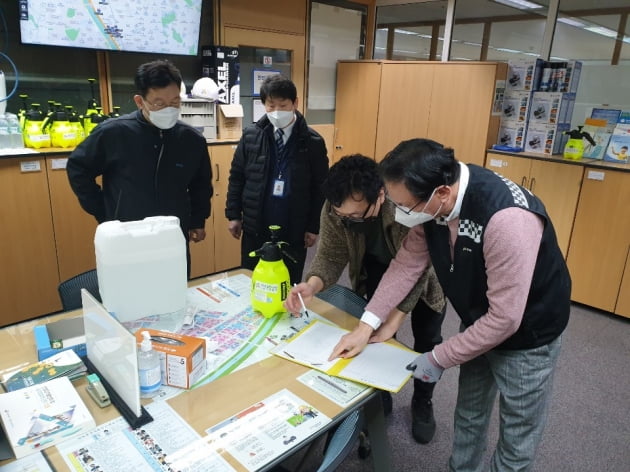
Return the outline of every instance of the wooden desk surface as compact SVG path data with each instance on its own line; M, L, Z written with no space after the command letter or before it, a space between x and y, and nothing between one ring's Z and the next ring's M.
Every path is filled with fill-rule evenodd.
M205 436L206 429L259 401L285 388L297 395L332 419L344 413L344 409L298 381L297 377L307 372L308 368L275 356L266 359L199 387L181 394L167 401L201 436ZM62 318L80 315L82 310L74 311L29 321L0 330L0 371L24 363L37 362L36 348L33 333L34 326ZM113 406L99 408L86 392L87 381L83 378L73 383L98 424L104 423L120 416L118 410ZM353 329L358 320L315 297L308 308L347 329ZM64 471L69 469L55 447L44 450L55 470ZM238 471L247 470L229 455L225 455L225 459ZM190 286L206 283L214 277L205 277L191 281ZM239 270L229 274L247 273Z

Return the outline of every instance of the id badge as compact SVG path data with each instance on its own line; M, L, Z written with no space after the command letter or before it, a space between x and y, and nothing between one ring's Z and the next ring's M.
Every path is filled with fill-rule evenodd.
M273 190L273 196L276 197L284 197L285 181L281 179L277 179L274 181Z

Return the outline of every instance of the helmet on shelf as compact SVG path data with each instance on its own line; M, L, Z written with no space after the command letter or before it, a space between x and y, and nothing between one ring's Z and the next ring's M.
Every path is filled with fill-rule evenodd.
M219 90L217 85L215 81L208 77L204 77L195 81L191 90L191 96L194 98L199 98L214 101L218 98L219 94Z

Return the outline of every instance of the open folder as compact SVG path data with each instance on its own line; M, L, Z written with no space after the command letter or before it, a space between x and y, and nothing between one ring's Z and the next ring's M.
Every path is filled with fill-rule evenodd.
M275 347L271 352L276 355L292 361L332 375L364 384L377 388L394 392L398 392L413 374L405 367L417 357L417 353L401 345L396 345L388 343L378 343L368 344L360 354L352 358L346 359L337 358L332 361L327 360L342 336L350 332L334 325L319 321L315 321L285 344Z

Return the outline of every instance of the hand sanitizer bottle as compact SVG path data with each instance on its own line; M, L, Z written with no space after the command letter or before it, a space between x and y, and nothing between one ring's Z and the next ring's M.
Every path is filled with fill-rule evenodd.
M140 393L142 398L150 398L156 395L161 385L161 370L160 355L152 347L150 335L148 331L142 331L143 340L141 343L141 348L138 354L138 363L139 373Z

